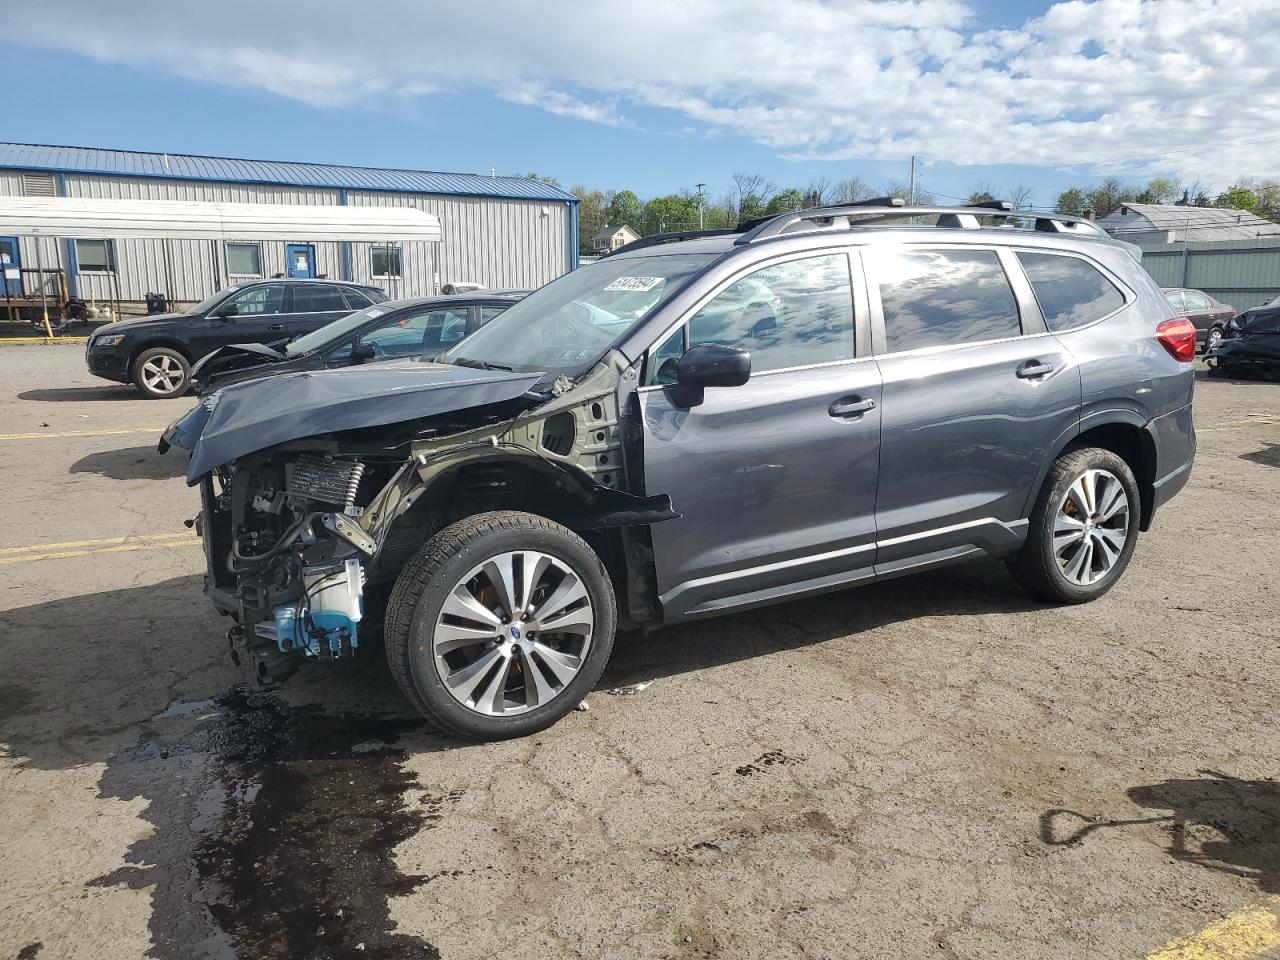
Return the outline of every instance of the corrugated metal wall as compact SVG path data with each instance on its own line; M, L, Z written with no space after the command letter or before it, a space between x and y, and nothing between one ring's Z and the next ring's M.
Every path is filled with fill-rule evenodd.
M372 277L372 243L351 243L351 279L382 287L393 297L431 295L449 281L479 282L490 288L536 288L567 271L572 211L569 203L363 191L351 190L347 202L352 205L411 206L438 216L444 236L440 244L415 242L402 245L402 278ZM149 291L170 292L175 302L193 303L242 276L227 276L225 250L219 241L157 240L118 240L115 245L117 275L79 270L76 276L79 297L91 301L141 301ZM75 197L147 199L323 205L342 203L340 190L285 186L166 180L117 176L68 174L63 177L66 195ZM342 278L342 243L315 242L317 274ZM285 252L289 237L261 244L262 276L285 273ZM68 267L67 243L44 238L39 251L46 267ZM0 171L0 194L23 195L21 172ZM20 238L23 267L36 266L36 239ZM34 276L28 274L27 290L34 293ZM48 293L55 294L55 281L48 280Z
M1260 304L1280 295L1280 238L1230 241L1207 241L1171 244L1146 241L1139 244L1143 250L1143 263L1149 274L1163 287L1188 287L1202 290L1239 311Z

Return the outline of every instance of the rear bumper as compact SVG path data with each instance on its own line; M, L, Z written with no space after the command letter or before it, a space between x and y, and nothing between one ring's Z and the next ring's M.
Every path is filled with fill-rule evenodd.
M1153 419L1146 428L1153 441L1155 453L1155 470L1150 520L1158 509L1166 503L1186 485L1193 465L1197 445L1192 408L1189 403L1184 407Z

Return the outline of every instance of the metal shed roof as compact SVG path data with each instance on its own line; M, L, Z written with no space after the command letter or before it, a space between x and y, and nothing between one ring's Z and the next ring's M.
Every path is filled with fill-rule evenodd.
M0 197L0 235L43 235L62 238L163 238L254 240L293 239L319 241L440 241L442 228L437 217L411 207L267 204L48 197Z
M557 187L529 178L335 165L278 161L268 161L79 147L0 143L0 169L11 169L243 183L276 184L336 189L349 189L576 202L574 195Z
M1096 222L1111 234L1120 236L1129 233L1158 231L1175 233L1175 240L1235 240L1280 235L1280 225L1262 218L1248 211L1222 208L1158 204L1124 203L1116 210Z

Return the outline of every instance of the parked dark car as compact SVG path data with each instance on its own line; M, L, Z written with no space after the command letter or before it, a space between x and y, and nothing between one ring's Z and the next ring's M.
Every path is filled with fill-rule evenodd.
M109 380L133 384L148 398L168 398L182 395L190 386L190 370L196 361L217 348L234 343L267 343L308 333L352 312L387 300L386 293L377 287L341 281L271 279L234 285L216 293L185 313L165 314L123 321L98 328L86 343L86 361L90 373Z
M1228 376L1251 376L1280 380L1280 296L1267 303L1244 311L1228 325L1225 336L1205 358L1211 375Z
M195 388L201 395L236 382L303 370L327 369L392 358L438 354L452 346L525 296L529 291L487 291L482 294L406 299L383 302L349 315L287 343L226 345L202 357L192 369L191 378Z
M1226 326L1236 314L1235 309L1229 305L1221 303L1203 291L1186 288L1163 288L1163 292L1178 314L1190 320L1196 328L1197 342L1207 354L1223 337Z
M264 680L281 679L307 660L351 658L371 623L381 623L389 665L406 698L443 729L490 740L534 733L571 711L602 676L618 627L649 629L986 557L1001 557L1030 593L1058 604L1091 601L1115 585L1159 509L1185 485L1196 449L1192 410L1196 329L1174 311L1130 250L1088 221L1042 214L1031 230L986 225L1026 215L1006 207L914 208L888 200L791 213L714 235L616 253L539 288L433 362L399 360L236 383L206 397L161 440L191 451L187 481L201 488L207 593Z

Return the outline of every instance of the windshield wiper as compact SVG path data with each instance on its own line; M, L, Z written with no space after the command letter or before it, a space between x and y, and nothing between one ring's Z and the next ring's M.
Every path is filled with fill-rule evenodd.
M513 372L511 367L470 358L454 358L448 361L453 364L480 369Z

